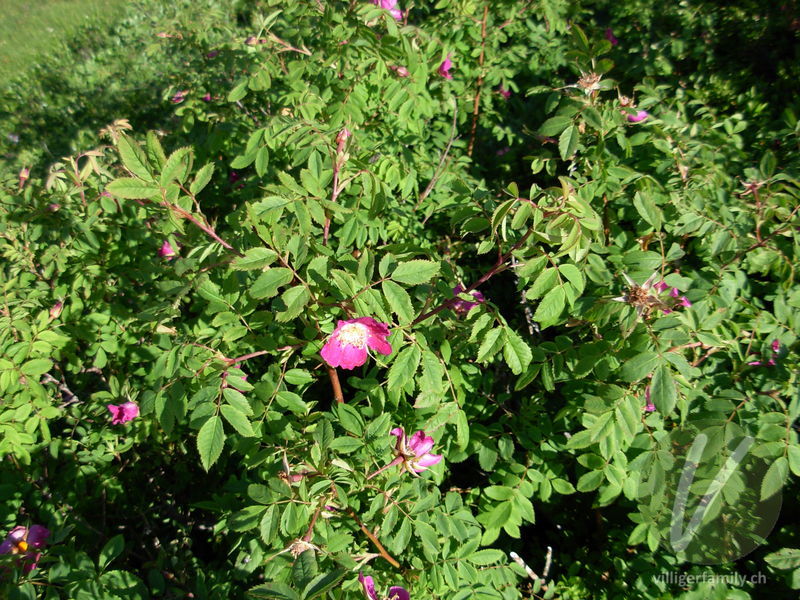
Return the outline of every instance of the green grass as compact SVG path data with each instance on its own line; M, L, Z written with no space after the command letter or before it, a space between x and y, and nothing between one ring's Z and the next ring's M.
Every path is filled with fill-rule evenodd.
M51 51L57 50L76 30L85 25L111 23L123 14L126 0L0 0L0 82L0 86L23 73L39 59Z

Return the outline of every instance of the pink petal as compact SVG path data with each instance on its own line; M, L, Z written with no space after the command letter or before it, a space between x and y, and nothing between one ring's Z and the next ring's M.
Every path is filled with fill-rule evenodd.
M359 582L362 584L364 592L370 600L380 600L375 590L374 579L370 576L364 576L361 572L359 575Z
M648 111L640 110L635 115L631 114L628 114L627 117L628 122L635 123L641 122L646 119L649 115Z
M431 437L426 435L424 431L420 430L412 435L408 444L410 449L416 457L421 457L432 449L434 444L434 439Z
M323 347L320 353L323 359L332 367L341 367L344 369L352 369L365 363L368 355L366 348L360 348L348 345L344 345L339 342L335 332Z
M443 455L427 454L418 459L414 461L414 469L417 473L424 471L428 467L432 466L439 463L443 459Z
M760 366L762 362L758 361L752 361L747 363L750 366Z
M28 533L27 541L29 545L37 549L42 548L45 544L50 535L50 531L42 525L32 525Z
M402 587L398 586L393 586L389 588L388 596L388 600L410 600L410 596L407 590Z
M690 301L684 296L681 296L679 304L682 306L687 307L691 307L692 305Z
M772 341L771 345L772 351L776 353L778 352L780 348L780 343L778 339Z

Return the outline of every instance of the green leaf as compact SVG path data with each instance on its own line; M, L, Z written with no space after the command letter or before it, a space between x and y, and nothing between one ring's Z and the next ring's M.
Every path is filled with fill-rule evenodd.
M534 314L534 320L538 322L543 329L557 323L562 312L565 306L565 299L566 295L563 287L559 286L549 291L540 302Z
M287 268L280 267L269 269L260 275L250 288L249 292L252 298L257 299L271 298L277 294L279 289L288 284L293 280L294 276L291 270Z
M391 278L396 281L410 285L415 285L425 283L438 274L440 270L440 266L438 262L426 260L412 260L398 265L392 274Z
M263 514L268 508L263 505L252 505L232 514L228 519L228 527L233 531L242 532L252 530L259 526Z
M310 299L310 294L308 289L303 285L299 285L288 289L282 294L280 300L286 308L276 314L276 320L280 322L285 322L290 321L298 316L303 310Z
M299 555L292 566L292 581L297 588L302 588L309 584L319 573L315 552L312 550L306 550Z
M23 375L30 377L38 377L49 371L53 366L52 360L40 358L38 359L33 359L24 363L20 369Z
M479 362L484 362L494 356L501 347L503 343L503 335L504 329L500 327L496 327L488 332L484 337L480 347L479 345L477 360Z
M675 383L672 376L671 371L666 365L662 364L655 369L650 385L650 394L651 400L658 410L664 416L670 415L675 405L677 397Z
M800 568L800 549L792 548L783 548L775 552L769 554L764 557L764 560L773 567L780 570L787 570Z
M220 407L221 413L240 435L247 437L251 437L255 436L255 433L250 422L245 414L232 405L226 404Z
M495 549L482 549L471 554L467 559L470 563L479 566L488 566L500 562L505 562L506 558L503 551Z
M414 317L413 307L411 299L405 289L393 281L385 280L382 284L382 290L393 312L398 316L400 324L410 323Z
M284 583L274 582L259 585L249 589L246 593L247 597L263 600L301 600L299 595L291 587Z
M269 155L269 151L267 147L263 146L257 151L255 159L255 168L257 173L260 177L264 175L266 171L268 165Z
M210 181L214 171L215 167L213 163L208 163L199 170L190 186L190 192L194 195L196 195L204 189Z
M554 116L545 121L538 131L539 135L548 137L557 135L564 131L572 122L572 117L566 116Z
M781 456L774 460L766 472L762 481L760 498L762 501L773 496L781 490L788 476L789 468L788 461L785 456Z
M183 147L172 153L167 160L163 168L159 182L161 187L165 187L175 180L182 184L187 176L188 161L192 158L189 156L191 149L187 147Z
M276 400L279 405L295 414L302 415L307 415L310 409L298 394L286 390L282 390L276 394Z
M109 183L106 188L108 192L117 197L125 199L147 199L152 198L161 194L161 188L155 183L149 183L133 178L119 178Z
M228 102L236 102L240 100L246 96L248 91L247 84L247 80L245 79L232 88L227 97Z
M263 542L268 545L272 542L274 536L278 533L279 521L278 507L274 504L268 508L262 517L260 523L260 535Z
M527 369L532 359L532 354L529 347L516 332L509 328L504 328L505 338L503 349L505 360L515 375L519 375Z
M420 362L421 354L420 348L414 344L403 349L391 365L387 378L389 390L398 390L404 388L407 383L413 380Z
M239 390L231 387L223 388L223 395L226 401L240 412L250 417L253 413L251 406L243 394ZM229 385L233 384L233 377L229 377L228 380Z
M573 264L563 264L558 267L559 273L565 277L572 285L576 292L576 296L580 296L583 292L585 287L585 283L582 272Z
M303 591L302 596L304 600L311 600L324 594L332 589L346 576L347 572L343 569L337 569L329 573L319 575L309 582Z
M340 423L346 431L360 437L363 435L364 429L364 422L359 412L354 408L347 404L339 404L336 409L337 415Z
M656 367L659 361L659 357L655 352L649 351L645 351L628 360L621 368L620 375L623 380L627 382L633 382L638 381L651 373Z
M550 290L556 285L558 278L558 270L552 267L548 267L539 274L531 287L525 294L526 298L530 300L536 299L542 296Z
M225 439L225 435L221 418L218 416L211 416L201 428L197 437L197 446L203 467L207 471L218 459L222 451Z
M633 204L640 216L656 230L661 229L662 218L661 211L654 201L649 197L637 192L634 197Z
M574 154L577 149L580 136L577 126L572 125L563 131L560 136L558 145L561 158L565 161L574 155Z
M251 248L245 252L244 256L236 258L231 265L231 268L238 270L245 270L260 269L269 265L277 259L277 253L270 249L264 248Z
M100 552L98 559L98 569L102 571L116 558L123 552L125 544L123 536L120 534L112 537L103 547Z
M132 173L138 177L146 181L155 181L147 164L146 155L139 145L128 137L124 135L120 135L117 146L121 159L125 167Z

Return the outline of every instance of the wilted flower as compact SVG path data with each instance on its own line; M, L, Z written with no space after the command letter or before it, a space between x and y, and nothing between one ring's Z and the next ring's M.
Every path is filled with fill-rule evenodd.
M35 551L43 548L50 533L48 529L40 525L34 525L29 528L24 526L18 526L12 529L2 544L0 544L0 554L24 555L23 565L23 572L28 573L36 568L38 561L41 557L41 553Z
M348 139L353 135L346 127L341 129L337 135L336 140L338 146L342 146L346 141Z
M358 579L362 586L365 594L368 600L382 600L380 596L376 592L373 578L370 576L365 576L361 572ZM408 592L405 588L398 586L393 586L388 589L388 594L383 600L410 600L410 596Z
M627 114L627 121L633 123L637 123L642 121L649 117L649 113L644 110L640 110L635 114Z
M606 28L605 33L605 39L606 39L615 47L618 43L618 39L615 37L611 28Z
M466 300L458 299L452 305L454 310L461 315L468 313L473 308L477 306L481 303L485 302L485 298L481 292L474 290L470 294L475 300L474 302ZM453 288L453 294L456 296L464 292L464 287L460 284Z
M601 88L600 82L602 78L599 74L591 72L589 73L584 73L574 86L567 86L570 87L578 87L584 90L585 95L589 95Z
M323 347L320 354L327 364L333 367L341 367L345 369L352 369L365 363L370 349L385 355L391 354L392 350L391 345L385 340L389 334L388 325L378 322L370 317L361 317L346 321L339 320L335 329Z
M215 58L219 53L219 51L218 50L214 50L209 52L205 55L207 57L205 58L211 59Z
M30 169L27 167L23 167L20 171L18 176L19 182L19 190L22 190L26 182L30 176Z
M373 4L389 11L392 17L394 17L396 21L401 21L403 17L403 13L397 6L397 0L372 0L372 4Z
M51 320L57 319L62 312L63 308L63 303L60 299L50 308L49 315Z
M510 146L506 146L502 148L501 148L496 151L496 155L498 156L502 156L509 152L511 150Z
M399 65L395 66L390 66L389 68L394 71L399 77L403 77L404 78L409 76L410 74L407 68L403 66Z
M448 53L444 61L439 65L438 71L439 75L447 79L452 80L452 76L449 71L453 66L451 59L451 55L452 54Z
M649 386L645 388L645 393L646 405L644 410L647 412L654 412L656 409L655 405L652 403L650 393L650 388Z
M506 100L510 98L511 94L511 91L507 89L502 85L501 84L498 90L498 93L503 96Z
M14 133L10 133L6 136L8 140L15 144L19 143L20 139L19 135Z
M164 240L162 245L158 252L159 256L168 260L172 260L177 254L177 253L168 240Z
M684 296L680 296L677 302L669 298L676 298L680 292L675 288L671 288L671 292L663 299L662 294L671 287L663 281L654 283L655 279L659 277L659 272L654 272L641 286L636 284L626 273L622 273L629 287L628 291L622 296L612 299L615 301L627 303L636 309L638 315L643 318L647 318L654 309L660 310L665 314L669 314L678 306L690 307L692 303Z
M774 366L777 364L778 354L780 347L780 343L778 339L776 339L771 342L771 348L773 353L771 357L766 362L758 361L751 361L746 364L753 366Z
M129 401L119 405L114 405L110 404L106 406L111 413L112 415L112 425L123 424L136 418L139 416L139 408L136 403Z
M172 102L176 104L184 101L186 96L189 92L189 90L180 90L176 94L175 93L171 99Z
M212 97L210 93L206 93L202 98L202 100L206 102L210 102L212 99Z
M48 210L52 212L57 212L62 207L57 203L49 203L48 206Z

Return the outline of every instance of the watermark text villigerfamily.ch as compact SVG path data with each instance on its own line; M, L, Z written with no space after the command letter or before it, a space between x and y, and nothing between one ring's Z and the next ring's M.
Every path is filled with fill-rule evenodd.
M746 575L739 573L726 574L704 573L688 573L677 571L669 571L657 575L656 579L668 584L676 585L680 587L692 586L699 583L704 583L725 584L737 587L741 587L747 584L765 584L767 580L766 575L760 571L754 574Z

